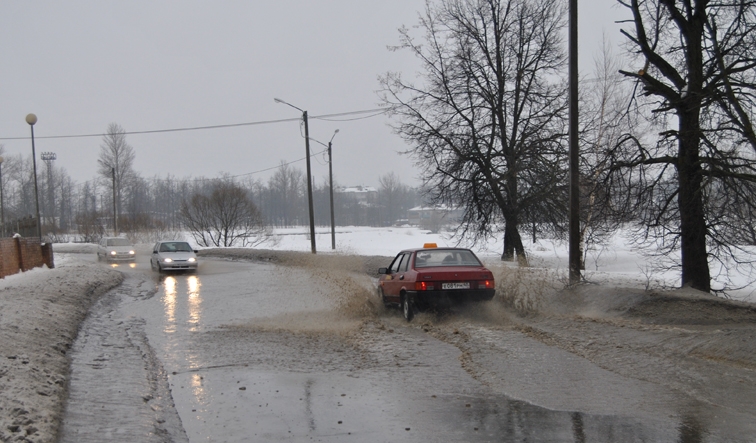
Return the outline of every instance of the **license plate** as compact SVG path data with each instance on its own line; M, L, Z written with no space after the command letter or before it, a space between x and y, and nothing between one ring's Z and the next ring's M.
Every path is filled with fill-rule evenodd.
M455 283L443 283L442 285L442 289L446 290L463 289L469 289L470 287L470 283L468 282L459 282Z

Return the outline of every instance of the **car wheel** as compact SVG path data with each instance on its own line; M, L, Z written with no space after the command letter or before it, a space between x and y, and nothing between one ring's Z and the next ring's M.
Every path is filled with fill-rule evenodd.
M383 303L384 307L389 307L390 305L390 304L386 299L385 293L384 292L382 288L378 288L378 293L382 303Z
M402 305L403 315L405 319L409 322L413 319L414 315L414 308L413 304L408 295L405 295L402 300Z

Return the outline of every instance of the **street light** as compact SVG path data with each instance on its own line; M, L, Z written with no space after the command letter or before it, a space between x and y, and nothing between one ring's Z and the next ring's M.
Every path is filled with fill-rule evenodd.
M275 103L282 103L287 105L302 112L305 130L306 154L307 185L309 213L310 232L311 244L311 251L314 255L316 252L315 230L314 219L314 215L313 200L311 174L309 137L308 120L308 113L304 110L280 99L274 98Z
M333 185L332 160L332 141L337 133L339 132L339 129L336 129L333 134L327 145L315 139L312 140L326 147L328 151L329 174L330 188L330 208L331 230L331 242L332 250L335 250L335 227L334 208Z
M330 204L331 232L331 242L332 250L335 250L335 228L334 207L333 184L332 161L332 141L337 133L340 131L337 128L329 141L328 146L329 170Z
M1 227L2 233L1 231L0 237L5 237L5 233L4 210L3 190L2 181L2 165L4 158L0 156L0 221L2 228Z
M37 115L31 113L26 116L26 122L30 125L31 129L32 154L33 158L33 168L34 178L35 198L36 211L37 223L37 233L41 243L42 240L41 229L41 223L39 205L38 191L37 178L36 159L34 139L34 133L33 128L37 121Z

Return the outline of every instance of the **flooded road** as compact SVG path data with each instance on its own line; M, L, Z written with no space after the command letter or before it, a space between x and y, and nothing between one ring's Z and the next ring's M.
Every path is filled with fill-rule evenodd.
M688 393L601 368L588 360L535 339L502 321L492 321L489 315L462 311L443 317L421 315L408 325L398 313L376 305L367 276L272 264L203 260L198 273L160 275L151 271L147 260L132 265L116 265L126 276L124 284L101 299L84 324L72 351L70 392L61 441L247 442L251 441L396 442L638 442L697 442L754 441L752 413L703 402Z

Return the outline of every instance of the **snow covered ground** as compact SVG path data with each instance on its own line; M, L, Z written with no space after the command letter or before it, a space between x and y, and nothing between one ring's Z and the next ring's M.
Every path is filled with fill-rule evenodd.
M413 226L381 228L361 227L337 227L335 235L336 241L336 251L331 250L331 233L329 228L316 228L316 248L319 254L343 253L359 255L395 256L402 249L420 247L425 243L436 243L440 246L454 246L471 247L482 260L489 264L501 264L499 260L502 250L501 239L492 239L484 245L459 244L447 232L433 233ZM657 260L644 254L642 250L635 246L626 234L618 233L604 246L590 248L587 255L585 277L587 281L613 286L649 289L670 289L680 287L680 270L662 269L661 265L655 265ZM568 266L568 246L566 241L540 239L535 243L524 236L525 248L532 267L549 269L566 278ZM311 247L307 227L276 229L273 240L258 247L275 250L310 251ZM727 297L741 301L756 302L756 275L751 275L748 269L737 270L732 267L731 285L740 289L727 290ZM723 277L717 278L718 268L712 266L712 275L716 277L712 285L716 290L722 287Z

